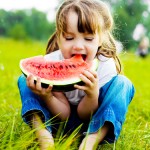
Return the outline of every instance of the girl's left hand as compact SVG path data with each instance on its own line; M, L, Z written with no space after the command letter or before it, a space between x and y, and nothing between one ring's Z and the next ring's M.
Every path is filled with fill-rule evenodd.
M80 73L80 76L81 80L86 84L82 86L78 85L74 85L75 88L82 90L84 90L87 95L91 97L95 96L95 94L97 95L99 94L98 81L98 76L96 71L86 70L85 69L81 75Z
M43 97L47 97L52 96L52 91L51 93L52 89L52 87L50 84L48 88L42 88L41 83L40 77L39 79L38 77L35 85L33 75L29 75L28 77L27 75L27 86L36 94L42 97L43 95Z

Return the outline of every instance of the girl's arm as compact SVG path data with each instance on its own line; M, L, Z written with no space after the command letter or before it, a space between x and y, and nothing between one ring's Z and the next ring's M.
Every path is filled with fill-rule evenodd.
M66 120L70 115L70 106L68 101L64 94L60 92L53 92L52 94L52 86L50 86L47 88L43 88L42 89L40 80L38 77L36 84L34 84L34 80L32 75L29 75L27 78L27 84L30 89L41 98L46 105L46 106L50 112L54 115L58 116L61 120Z
M92 97L87 96L89 95L85 95L83 99L81 101L78 106L78 109L77 109L79 117L84 120L89 120L94 112L97 110L98 106L98 98L94 97L96 98Z
M78 114L80 118L85 120L90 119L90 118L92 114L93 113L97 110L98 106L98 98L99 94L98 79L97 72L88 70L89 71L85 70L81 75L80 77L81 79L85 84L84 86L75 85L75 88L77 88L81 90L84 90L86 94L80 102L78 106L78 110L77 108Z
M62 121L67 119L68 117L69 119L70 113L70 105L67 99L63 93L59 92L53 92L53 94L48 96L48 97L41 96L41 98L44 102L46 105L46 106L49 110L54 116L58 116Z

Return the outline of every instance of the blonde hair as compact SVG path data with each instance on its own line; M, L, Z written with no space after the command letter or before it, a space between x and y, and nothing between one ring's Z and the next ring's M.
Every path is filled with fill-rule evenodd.
M112 34L113 25L114 25L113 19L108 7L105 3L101 1L91 0L65 0L60 7L56 15L56 31L50 38L47 46L46 53L49 53L58 49L59 49L59 47L57 43L57 39L59 38L60 34L67 32L67 15L70 9L76 12L79 17L78 18L78 31L82 33L87 32L93 34L97 33L98 32L102 41L102 45L98 48L97 55L102 55L110 58L114 58L116 65L116 67L119 74L121 71L121 66L120 61L116 53L116 49L115 40Z

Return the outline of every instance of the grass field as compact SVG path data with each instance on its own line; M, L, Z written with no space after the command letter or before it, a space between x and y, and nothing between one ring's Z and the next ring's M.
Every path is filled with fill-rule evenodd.
M35 137L33 133L34 131L30 130L28 126L23 122L20 115L21 109L21 103L19 93L17 87L17 79L21 72L19 68L19 63L20 59L36 55L45 54L45 49L46 43L29 41L24 42L22 41L16 41L9 39L0 38L0 101L0 149L18 150L22 150L31 149L31 150L38 149L37 147L38 143L36 142ZM126 52L120 55L123 64L124 74L131 79L136 88L136 92L133 100L129 107L127 117L120 136L116 144L115 145L115 149L120 150L150 150L150 91L150 56L145 59L140 58L131 53ZM73 140L76 133L74 133L66 140L61 137L57 143L56 148L62 150L77 149L76 145L69 147ZM108 149L109 145L105 146L107 147L102 149ZM64 139L65 143L61 143Z

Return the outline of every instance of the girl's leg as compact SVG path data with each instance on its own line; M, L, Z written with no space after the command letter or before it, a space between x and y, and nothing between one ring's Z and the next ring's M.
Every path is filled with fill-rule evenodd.
M104 138L107 134L110 128L110 124L107 122L105 122L104 126L100 129L98 130L100 131L90 134L88 134L83 140L79 148L79 150L96 150L98 145Z
M50 121L51 115L44 104L36 94L35 94L27 87L26 83L26 79L23 75L19 77L18 82L18 86L22 103L22 117L25 123L26 123L32 127L35 131L35 132L40 144L40 146L42 150L47 149L51 146L54 146L54 141L52 136L51 133L52 132L51 127Z
M31 118L30 116L31 121L31 125L32 127L35 131L36 136L38 140L40 147L41 150L53 150L54 148L54 140L52 135L45 127L39 114L38 113L34 113L33 111Z
M99 107L97 111L93 116L91 121L89 125L88 134L85 138L81 144L80 149L80 150L84 150L83 146L85 143L85 147L88 147L88 143L90 145L88 149L89 150L93 150L95 146L105 140L110 143L113 143L118 137L125 119L125 116L127 112L129 103L130 103L133 97L134 93L134 88L132 84L125 76L119 75L118 75L100 89L99 102ZM90 140L90 143L88 140L86 143L86 138ZM90 139L94 138L93 139L93 140Z

